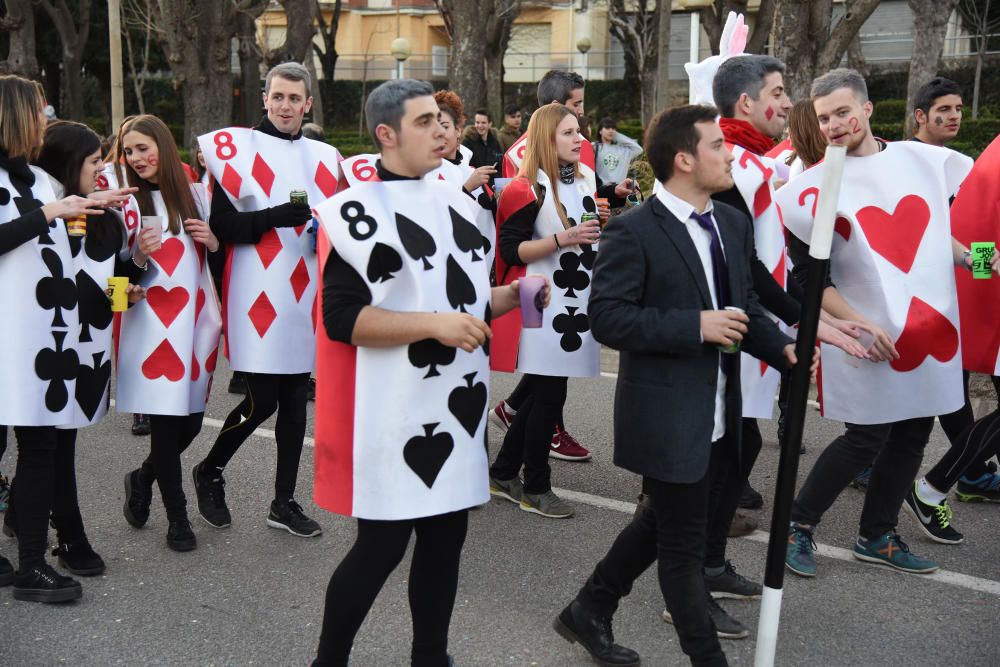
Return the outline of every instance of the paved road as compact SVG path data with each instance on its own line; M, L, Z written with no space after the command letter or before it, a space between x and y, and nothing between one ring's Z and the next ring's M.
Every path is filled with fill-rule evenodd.
M226 471L234 526L220 532L195 519L199 548L187 554L172 553L164 545L166 521L157 496L149 525L133 531L122 519L122 476L143 458L148 441L128 434L129 417L116 414L81 434L78 457L81 502L91 541L109 564L105 576L84 580L84 599L57 607L13 601L9 589L0 589L0 665L305 665L314 653L327 578L354 538L352 521L323 512L311 504L312 449L303 455L299 499L324 526L324 537L307 541L264 526L274 471L274 442L267 435L252 438ZM787 579L778 665L863 665L874 664L1000 666L1000 530L1000 506L955 504L955 523L966 535L966 544L950 547L929 542L903 516L900 530L915 550L938 559L946 573L936 578L903 575L854 561L847 554L855 534L862 494L848 489L816 533L824 552L816 580ZM566 417L572 431L595 452L588 464L554 462L554 484L574 492L578 513L572 520L554 521L525 513L508 503L493 503L472 514L451 638L451 649L462 666L536 665L565 666L591 664L581 650L553 634L550 625L626 521L638 487L637 478L611 465L611 402L615 380L605 377L571 383ZM407 665L410 630L405 565L391 577L357 639L353 664L362 667ZM645 665L686 665L672 628L658 618L663 605L653 572L644 575L614 620L618 640L641 652ZM739 570L755 577L762 573L766 546L761 534L731 542L730 555ZM841 429L810 411L801 475L805 476L822 447ZM771 491L777 462L773 425L764 428L766 442L753 482L761 491ZM184 459L186 489L192 498L189 469L209 448L218 426L207 425ZM752 664L753 638L723 643L732 664ZM755 630L758 603L732 602L725 606ZM217 390L207 416L221 421L236 398ZM942 433L936 429L925 461L930 462L947 447ZM497 375L493 381L493 401L512 388L512 377ZM16 543L0 537L0 551L12 557ZM229 373L220 369L215 386L225 388ZM1 467L12 470L14 453L8 453ZM756 515L769 522L769 506Z

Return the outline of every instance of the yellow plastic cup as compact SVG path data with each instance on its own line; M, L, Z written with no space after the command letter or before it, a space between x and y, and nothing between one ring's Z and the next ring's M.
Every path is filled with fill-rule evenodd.
M126 291L128 284L128 277L108 277L108 287L111 293L111 310L114 312L123 312L127 310L128 306L128 299Z

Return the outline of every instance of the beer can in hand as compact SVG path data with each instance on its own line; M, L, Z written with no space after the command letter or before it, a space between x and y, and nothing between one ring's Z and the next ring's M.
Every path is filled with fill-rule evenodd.
M290 192L289 199L290 203L308 206L309 205L308 194L304 189L295 189Z
M740 352L741 342L737 341L729 345L717 345L718 349L724 353L729 354L734 354ZM723 308L725 309L723 310L737 312L746 314L742 308L731 306Z

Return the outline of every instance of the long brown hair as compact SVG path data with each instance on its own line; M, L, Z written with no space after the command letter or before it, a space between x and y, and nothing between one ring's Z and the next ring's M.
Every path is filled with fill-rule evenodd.
M804 99L795 103L790 111L788 120L789 136L794 151L788 159L788 164L792 163L796 157L800 158L806 168L811 167L823 159L827 145L827 139L821 132L813 104L811 99Z
M517 174L530 180L535 193L539 192L537 175L540 169L545 173L551 184L550 190L556 204L555 209L565 228L569 229L571 225L559 200L557 185L559 181L559 161L555 141L557 127L566 116L576 116L571 110L559 103L550 103L539 108L531 115L526 134L526 148L522 164ZM579 162L575 166L575 176L580 177Z
M0 146L10 158L24 157L30 161L36 157L41 146L44 127L39 116L44 103L44 94L40 83L14 75L0 76Z
M124 156L123 140L128 133L134 131L149 137L156 143L158 149L157 184L162 196L168 215L168 226L171 233L178 234L182 228L181 222L185 219L200 217L191 189L190 183L183 169L179 153L173 138L167 126L157 117L148 114L137 116L123 123L116 139L116 163ZM150 183L138 175L126 160L123 167L129 186L140 188L135 197L142 215L156 215L151 193L153 189Z

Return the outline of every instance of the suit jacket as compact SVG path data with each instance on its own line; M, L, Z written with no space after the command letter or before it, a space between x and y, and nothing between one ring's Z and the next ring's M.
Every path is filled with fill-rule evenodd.
M700 342L700 312L713 309L705 272L688 230L655 196L639 208L612 219L602 236L595 265L589 309L593 334L598 341L620 351L620 367L615 399L614 429L616 465L645 476L671 483L694 483L703 478L709 468L720 352L714 344ZM741 349L777 368L785 367L782 349L793 340L784 335L763 311L753 290L750 267L753 246L752 225L747 217L729 205L715 203L714 214L726 254L733 305L744 309L750 320ZM739 355L726 384L726 431L739 444L741 405Z

